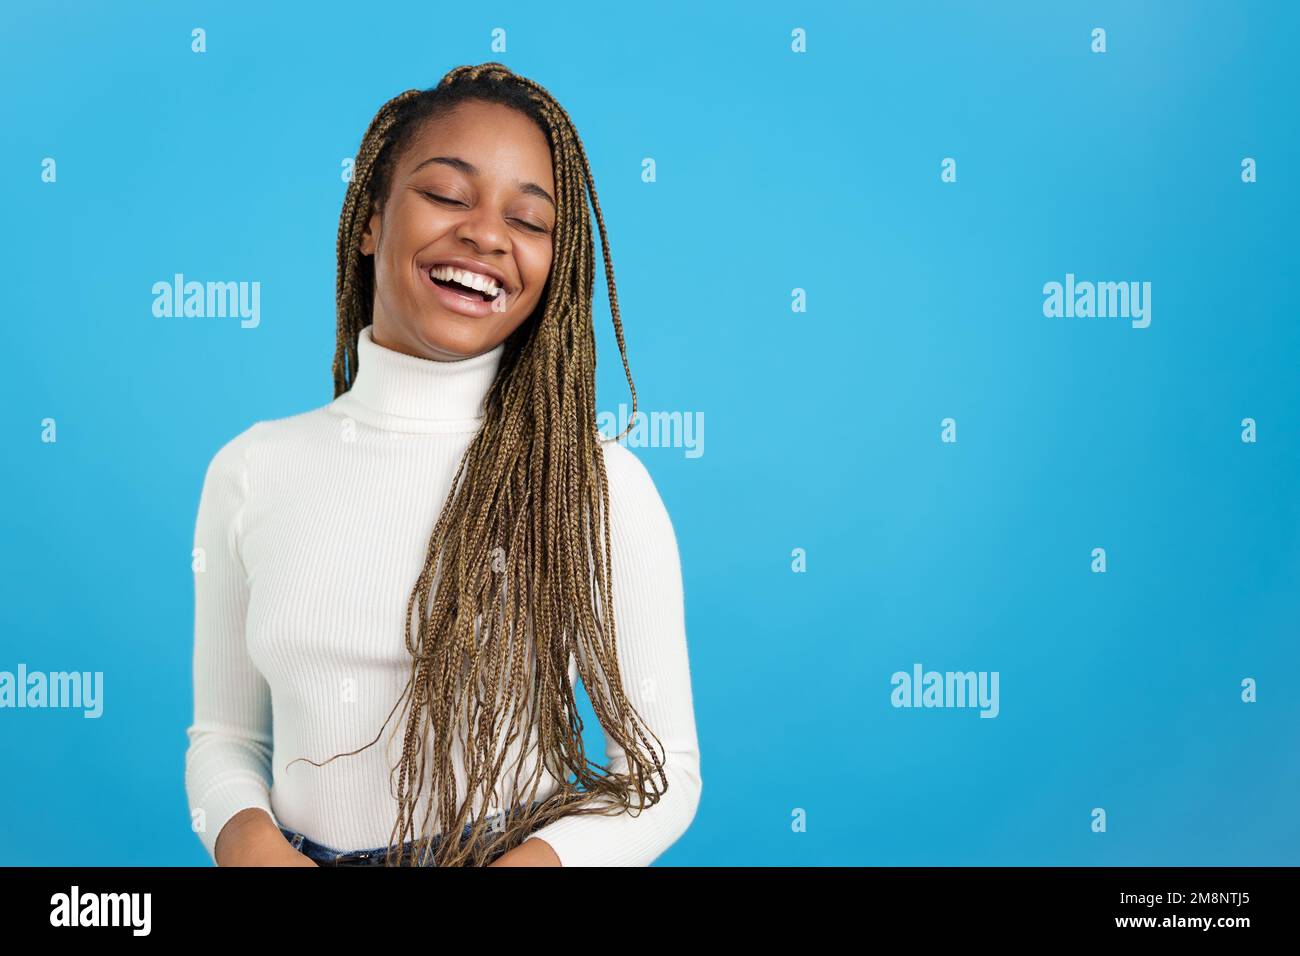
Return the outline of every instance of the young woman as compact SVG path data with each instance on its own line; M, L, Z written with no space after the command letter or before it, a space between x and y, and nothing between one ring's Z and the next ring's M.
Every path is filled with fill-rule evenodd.
M206 472L195 533L195 712L186 759L186 786L196 833L219 865L648 865L687 829L699 804L701 777L687 653L679 556L672 523L641 460L596 429L592 309L594 256L586 187L599 225L615 333L631 385L606 233L585 153L568 114L543 88L496 63L452 69L434 89L403 92L380 109L361 142L339 224L335 400L309 412L255 424L219 449ZM574 695L579 674L605 735L607 766L588 761Z

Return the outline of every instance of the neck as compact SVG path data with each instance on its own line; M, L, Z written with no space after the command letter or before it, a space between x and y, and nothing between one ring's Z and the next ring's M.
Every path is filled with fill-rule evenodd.
M377 344L372 335L373 326L367 325L360 332L357 345L357 371L351 388L334 402L341 411L370 425L392 431L421 432L472 430L479 426L485 413L484 400L496 376L504 350L504 342L479 356L453 361L441 361L409 355Z

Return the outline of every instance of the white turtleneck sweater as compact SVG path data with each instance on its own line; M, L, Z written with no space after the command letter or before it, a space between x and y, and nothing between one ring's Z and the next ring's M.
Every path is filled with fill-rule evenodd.
M398 761L406 717L398 711L374 746L316 767L295 757L321 762L371 743L405 688L411 667L403 633L409 595L423 566L427 543L462 455L482 422L483 402L505 348L449 363L410 356L375 344L368 325L359 335L357 373L351 389L327 405L283 419L259 421L221 447L206 470L195 530L194 723L187 729L186 790L199 837L211 855L222 826L241 809L260 807L279 824L339 850L387 846L398 809L389 776ZM648 865L680 837L694 818L702 787L688 660L679 554L670 517L644 464L620 443L603 444L609 481L612 579L620 670L638 711L665 748L668 789L658 804L637 814L568 816L533 832L553 848L564 866ZM605 754L615 770L628 769L623 749L607 740ZM476 813L501 811L509 799L500 789L488 806L475 805ZM539 799L559 784L545 772ZM568 675L576 688L577 666L571 657Z

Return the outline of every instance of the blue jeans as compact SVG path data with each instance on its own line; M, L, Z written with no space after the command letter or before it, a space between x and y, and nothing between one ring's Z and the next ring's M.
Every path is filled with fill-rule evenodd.
M384 866L387 853L387 846L355 851L346 851L327 846L312 840L302 833L280 826L280 831L294 848L321 866ZM427 866L432 865L432 853L441 843L442 835L435 835L420 865ZM407 858L413 858L417 852L417 844L412 841L405 844ZM500 830L489 829L485 835L489 845L500 837ZM462 833L462 843L469 837L472 824L465 827ZM487 819L504 821L504 813L498 813ZM517 806L512 813L512 818L520 813ZM540 800L531 804L535 808L541 804Z

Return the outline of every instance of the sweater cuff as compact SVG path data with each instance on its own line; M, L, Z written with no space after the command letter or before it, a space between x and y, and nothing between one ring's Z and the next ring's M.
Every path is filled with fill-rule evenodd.
M667 847L668 841L664 840L651 809L643 812L648 815L637 818L624 814L617 816L590 814L564 817L531 833L529 837L544 840L558 856L562 867L649 866Z
M216 862L215 845L222 828L240 811L249 808L258 808L263 810L279 825L270 803L269 793L263 780L251 778L229 780L211 787L202 798L193 803L194 810L203 810L202 828L195 830L211 858ZM199 820L194 820L194 827L199 827Z

